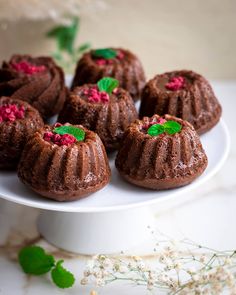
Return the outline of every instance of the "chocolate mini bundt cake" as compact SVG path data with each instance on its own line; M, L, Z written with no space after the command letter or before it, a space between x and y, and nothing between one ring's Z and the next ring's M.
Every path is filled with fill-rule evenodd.
M190 183L204 172L207 166L207 157L202 146L198 135L190 123L181 119L168 115L161 116L155 115L152 118L144 117L143 120L137 120L131 124L125 133L122 145L117 155L115 163L116 167L123 178L129 182L138 186L156 190L170 189L186 185Z
M53 126L45 126L32 135L25 146L18 168L18 175L21 181L33 190L42 196L59 201L68 201L77 200L101 189L109 182L111 173L105 149L98 135L79 125L72 125L68 124L62 125L57 123Z
M46 119L58 113L63 105L68 89L65 87L64 76L62 69L56 65L52 58L48 57L32 57L29 55L13 55L9 62L4 61L0 69L0 96L8 96L26 101L38 110L44 119Z
M127 50L119 48L107 48L103 49L92 50L89 52L84 54L82 58L78 62L75 74L72 85L72 89L76 87L85 84L93 84L102 78L106 76L112 77L118 80L121 88L123 88L128 91L131 95L134 101L140 99L141 93L145 83L145 77L143 68L139 60L136 55Z
M147 83L143 91L140 110L140 118L157 114L161 115L168 114L181 118L191 123L199 134L203 134L215 126L219 120L222 112L221 107L208 81L200 75L192 71L183 70L181 71L175 71L157 75Z
M109 77L105 77L96 84L86 84L80 87L76 87L67 99L62 110L59 115L58 121L62 123L80 124L97 133L103 142L107 151L111 151L117 149L123 136L125 130L138 116L132 99L128 92L118 86L118 81Z
M44 125L43 121L37 110L27 103L23 101L6 97L1 97L0 100L0 169L11 169L16 167L18 163L24 146L29 136Z

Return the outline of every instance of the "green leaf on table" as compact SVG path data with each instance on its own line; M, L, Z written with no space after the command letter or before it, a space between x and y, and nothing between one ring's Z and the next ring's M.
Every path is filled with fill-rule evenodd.
M38 246L26 246L19 251L18 258L19 262L24 272L28 274L39 275L45 274L46 273L50 271L55 264L55 261L53 256L45 253L44 249Z
M99 89L99 91L104 91L109 94L111 94L114 89L117 88L119 84L118 80L115 79L110 77L105 77L101 79L97 82L97 85Z
M168 121L163 124L165 132L171 135L172 135L181 131L182 127L181 124L177 123L179 122L174 121L170 121L172 120Z
M75 39L79 29L79 20L78 18L74 18L71 24L72 25L61 25L54 28L48 32L47 33L47 37L56 39L57 41L58 49L64 51L68 52L68 53L72 54L74 50L74 45Z
M72 135L73 136L79 141L83 141L85 138L85 131L82 129L72 126L60 126L53 129L53 132L61 135L68 134Z
M101 49L97 49L92 51L92 56L94 57L107 59L111 59L116 57L117 55L117 51L113 49L107 48L103 48Z
M148 128L147 133L151 136L157 136L163 133L164 133L164 126L160 124L156 124L152 125L152 126Z
M74 275L63 267L62 264L65 261L61 260L57 262L55 267L53 268L51 272L51 276L53 281L58 287L63 289L72 287L75 281Z

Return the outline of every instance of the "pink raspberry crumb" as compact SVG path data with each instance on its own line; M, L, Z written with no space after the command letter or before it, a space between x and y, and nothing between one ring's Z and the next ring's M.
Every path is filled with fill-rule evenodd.
M108 102L109 100L109 94L103 91L101 92L100 93L100 98L102 102Z
M145 123L142 128L145 129L147 129L151 127L152 125L157 124L161 124L161 125L165 123L166 122L168 121L163 118L160 118L156 121L158 122L153 122Z
M165 87L169 90L175 91L184 88L185 80L185 78L181 76L179 76L171 78L169 82L165 84Z
M58 145L58 146L62 146L64 145L68 146L76 142L77 141L75 137L73 135L67 134L62 135L53 133L54 132L48 131L44 133L43 139L46 141L51 142Z
M84 89L83 92L84 95L88 95L89 94L89 90L88 89Z
M39 66L29 63L31 62L25 61L20 61L22 62L15 63L11 63L12 68L17 71L25 74L30 75L37 73L39 73L45 71L46 67L43 65L39 65Z
M117 56L118 59L122 60L125 56L124 52L121 50L119 50Z
M107 64L113 64L113 60L111 59L107 59Z
M58 127L62 126L62 124L58 122L57 121L54 125L54 127Z
M60 144L62 145L66 145L67 146L76 142L76 138L73 136L69 134L65 134L61 136Z
M44 140L49 141L50 141L53 136L53 132L45 132L44 134L44 138L43 136Z
M105 59L99 58L101 59L96 59L96 61L95 61L97 65L106 65L107 63Z
M25 116L25 108L22 106L18 106L15 104L7 104L0 106L0 123L4 121L14 122L17 119L23 119Z
M88 101L91 103L105 103L109 102L109 94L104 91L98 91L100 90L96 87L98 86L93 86L95 87L92 87L83 91L83 95L86 95L88 97Z
M163 118L159 118L157 122L157 124L161 124L161 125L165 123L166 122L168 122Z

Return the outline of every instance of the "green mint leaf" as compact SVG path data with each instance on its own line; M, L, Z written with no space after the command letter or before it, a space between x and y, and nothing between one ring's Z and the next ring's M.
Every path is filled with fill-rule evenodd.
M181 131L182 127L181 124L177 123L179 122L174 121L170 121L172 120L168 121L163 124L165 132L172 135Z
M51 255L47 255L44 250L44 249L38 246L28 246L21 249L18 255L18 259L21 266L24 272L28 274L39 275L45 274L45 273L49 272L54 265L55 265L55 261L53 256Z
M61 126L53 129L53 133L54 132L61 135L68 134L72 135L73 136L79 141L83 141L85 138L85 131L79 128L72 126Z
M110 77L105 77L101 79L97 82L97 83L99 90L100 91L104 91L109 94L111 94L114 89L118 87L119 83L118 80L115 79Z
M74 275L63 267L62 264L65 261L61 260L57 262L55 268L53 268L51 272L51 276L53 281L58 287L63 289L72 287L75 281Z
M92 51L92 56L94 57L107 59L111 59L116 57L117 56L117 52L115 50L108 48L105 48L101 49L97 49Z
M47 33L47 37L56 39L59 50L69 52L67 53L72 54L74 50L74 45L75 39L79 29L79 20L78 18L74 18L70 26L63 26L63 25L55 27Z
M87 42L88 43L84 43L77 48L77 52L81 53L87 50L91 47L91 44Z
M52 56L55 60L60 61L63 59L62 55L58 52L54 52L56 53L52 53Z
M164 126L160 124L155 124L150 127L149 128L147 131L147 133L151 136L157 136L163 133L164 133Z

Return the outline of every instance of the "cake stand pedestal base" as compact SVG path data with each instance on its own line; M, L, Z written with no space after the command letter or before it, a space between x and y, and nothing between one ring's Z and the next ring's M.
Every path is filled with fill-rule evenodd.
M110 212L92 213L71 213L52 211L42 211L39 217L38 224L39 231L46 240L59 248L76 253L93 255L99 253L107 254L118 253L132 248L150 238L150 231L148 227L153 225L154 219L152 214L148 207L141 207L132 209Z

